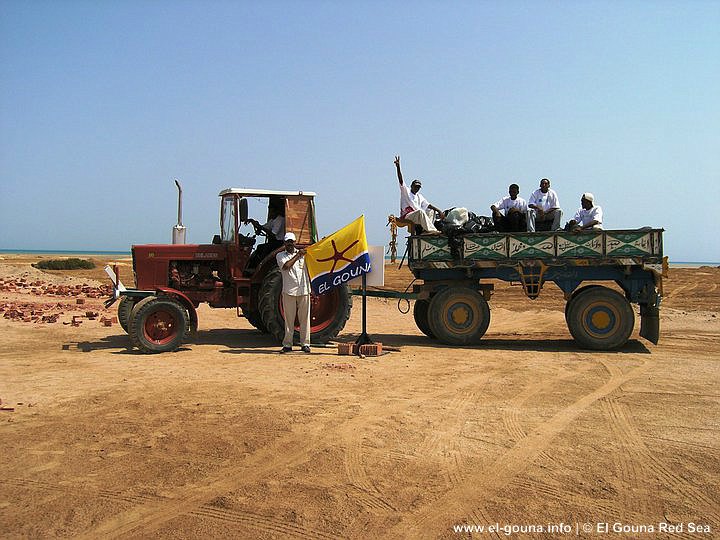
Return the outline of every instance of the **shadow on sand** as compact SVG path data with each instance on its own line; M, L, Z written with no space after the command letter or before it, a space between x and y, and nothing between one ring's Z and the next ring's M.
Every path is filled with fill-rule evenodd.
M651 352L643 343L635 339L631 339L621 348L611 351L595 351L581 348L573 339L531 339L523 338L515 339L511 337L503 338L483 338L479 344L470 346L456 346L444 344L423 335L413 335L370 333L371 340L395 347L409 346L424 347L435 349L467 349L467 348L488 350L509 351L558 352L575 352L609 354L650 354ZM358 334L353 335L344 335L342 341L354 341Z
M372 340L393 347L413 346L434 349L458 349L469 348L500 351L575 352L610 354L651 354L650 350L639 340L631 339L620 349L613 351L593 351L580 348L573 339L541 339L485 338L477 345L470 347L446 345L422 335L411 335L374 333L370 335ZM223 346L228 348L220 352L232 354L265 354L277 352L280 346L275 339L268 334L262 334L256 330L240 329L213 329L198 331L195 337L179 348L178 352L190 350L193 344ZM132 348L128 335L123 333L105 337L97 341L72 342L63 344L63 351L74 347L83 352L90 352L98 350L115 350L112 354L143 354ZM343 342L354 342L359 334L344 334L337 340ZM334 355L335 349L333 343L323 347L313 346L317 352L325 350Z

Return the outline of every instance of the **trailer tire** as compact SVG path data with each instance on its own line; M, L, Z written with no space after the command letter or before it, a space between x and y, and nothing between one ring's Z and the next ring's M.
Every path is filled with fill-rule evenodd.
M335 338L345 326L349 318L352 305L352 298L346 284L332 289L328 293L321 295L311 294L311 339L313 343L325 343ZM269 332L279 343L283 340L285 322L282 301L282 278L279 268L272 268L263 280L258 297L259 310L263 323ZM299 333L297 325L294 334L294 341L299 341Z
M435 340L435 335L430 327L428 315L430 300L421 299L415 301L413 312L414 319L419 330L428 337Z
M448 287L438 292L430 301L428 313L428 317L430 328L437 339L444 343L452 345L468 345L478 343L487 330L490 320L490 312L488 304L483 295L475 290L465 287Z
M123 330L127 333L129 333L129 325L131 314L135 304L135 299L129 296L123 296L120 300L118 306L118 321Z
M602 287L599 285L592 284L590 285L586 285L577 289L572 292L570 300L567 301L565 307L565 316L566 324L569 325L568 316L569 307L572 300L578 295L588 289L598 287Z
M129 332L131 343L143 353L158 353L174 351L179 347L185 338L190 324L188 313L184 306L171 298L151 296L138 302L133 309L129 324Z
M632 307L627 299L617 291L601 286L594 286L580 292L568 302L567 317L568 327L572 336L579 345L584 348L598 350L609 350L621 347L627 342L634 328L635 316Z

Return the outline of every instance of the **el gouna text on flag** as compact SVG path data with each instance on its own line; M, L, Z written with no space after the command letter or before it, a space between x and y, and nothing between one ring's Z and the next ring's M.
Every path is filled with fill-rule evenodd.
M348 281L371 271L371 266L365 231L364 215L331 235L308 247L305 261L314 294L324 294L333 288L344 284Z

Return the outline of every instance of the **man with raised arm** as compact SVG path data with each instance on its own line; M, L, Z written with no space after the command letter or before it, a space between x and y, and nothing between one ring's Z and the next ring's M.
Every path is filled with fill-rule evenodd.
M419 192L422 186L421 180L417 179L413 180L409 189L404 182L400 165L400 156L395 156L394 165L395 163L400 190L400 218L410 221L422 228L422 234L440 234L433 222L433 216L427 210L438 213L441 219L444 217L444 213L439 209L428 202Z

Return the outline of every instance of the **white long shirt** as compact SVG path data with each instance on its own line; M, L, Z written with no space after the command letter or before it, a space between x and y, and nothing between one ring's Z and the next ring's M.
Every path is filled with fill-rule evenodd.
M518 196L514 201L510 196L506 196L497 202L493 205L500 211L504 211L504 215L507 215L510 209L514 208L523 213L527 211L527 202L522 198Z
M276 256L276 261L281 271L283 286L282 293L292 296L302 296L310 294L310 281L305 266L305 261L304 257L300 257L288 270L283 269L284 264L296 255L297 251L290 253L286 251L281 251Z
M275 239L281 241L284 239L285 229L285 220L284 216L279 215L267 221L262 227L270 230Z
M414 195L404 182L403 184L399 184L400 190L400 217L402 218L409 213L416 210L420 210L427 211L429 204L428 202L419 192Z
M581 228L595 220L599 223L593 227L602 229L602 222L603 214L601 206L594 206L588 210L586 210L582 207L578 210L573 218Z
M541 189L538 189L533 192L528 202L528 205L533 204L546 212L551 209L559 209L560 207L558 196L554 190L548 189L548 193L543 193Z

